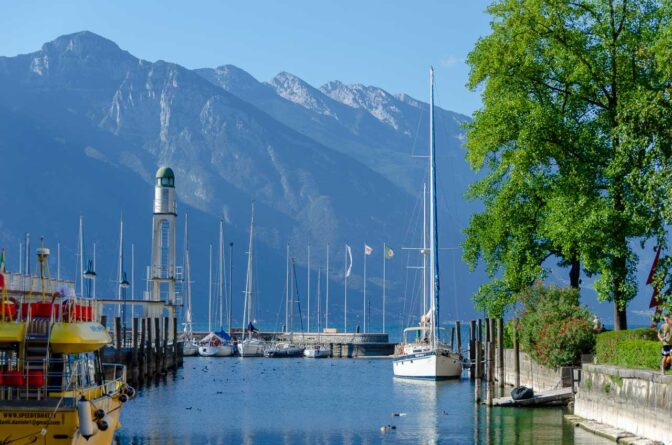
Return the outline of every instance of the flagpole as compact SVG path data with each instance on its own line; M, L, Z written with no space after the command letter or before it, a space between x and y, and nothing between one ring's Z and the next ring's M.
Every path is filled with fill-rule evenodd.
M366 283L367 279L366 275L367 267L367 259L366 246L365 244L364 255L364 284L363 301L364 305L363 324L363 333L366 333L367 317L367 308Z
M347 260L348 256L347 249L347 243L346 245L345 253L344 257L345 259L344 266L345 264L344 271L344 332L347 333L347 277Z
M387 250L386 243L384 243L383 254L383 306L382 323L383 327L382 332L385 333L386 323L386 272Z

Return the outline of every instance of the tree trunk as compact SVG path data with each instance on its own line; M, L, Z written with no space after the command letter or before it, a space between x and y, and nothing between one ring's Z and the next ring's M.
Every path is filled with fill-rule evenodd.
M570 286L575 289L578 289L580 284L580 262L577 258L573 258L571 262L571 266L569 274L570 280Z
M613 288L614 296L613 300L614 304L614 330L627 330L627 316L626 314L627 298L622 289L624 289L627 281L627 260L623 257L615 257L613 263Z

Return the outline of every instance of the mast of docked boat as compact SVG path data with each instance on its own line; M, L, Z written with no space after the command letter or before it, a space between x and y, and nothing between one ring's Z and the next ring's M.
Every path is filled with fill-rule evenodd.
M328 323L329 317L328 318L329 312L329 243L326 246L326 267L325 276L326 282L325 311L325 328L329 327Z
M223 240L224 235L223 232L223 220L220 219L219 226L219 232L218 263L218 289L219 311L219 327L221 331L223 329L224 311L224 294L223 271L224 267Z
M252 268L253 254L253 244L254 222L254 200L252 204L250 232L248 247L248 256L246 280L245 297L244 307L243 324L242 341L246 340L245 339L248 324L251 317L252 305L252 288L253 272Z
M422 285L423 307L423 316L427 314L427 257L428 253L427 238L427 205L426 201L427 193L427 184L423 182L423 239L422 258L423 262L422 269Z
M311 270L310 255L311 251L310 248L310 244L307 247L307 304L307 332L311 332L310 325L311 301L311 290L310 286Z
M318 339L318 343L320 343L321 337L321 326L320 322L321 308L321 270L318 266L317 275L317 291L316 295L317 301L317 325Z
M135 301L134 272L134 243L131 243L131 284L130 282L131 288L131 301ZM135 305L133 302L131 305L131 320L133 320L135 315L134 310ZM95 242L94 244L94 259L95 257ZM94 261L94 271L95 269L95 259ZM94 281L94 290L95 288L95 279ZM94 293L94 300L95 298L95 291Z
M208 333L212 332L212 243L209 246L209 281L208 302Z
M121 303L122 296L122 292L123 270L122 272L123 266L122 262L123 260L123 214L120 219L120 233L119 238L118 261L118 268L117 291L117 300ZM121 304L117 304L117 317L121 317Z
M290 293L289 288L290 283L289 278L289 261L290 247L288 242L286 248L286 272L285 295L285 322L284 329L286 333L289 333L289 298Z
M185 293L186 299L185 324L184 329L187 338L185 340L190 342L192 337L192 324L191 301L190 276L189 251L188 228L188 213L185 214L184 239L184 263L186 283Z
M436 203L436 174L434 124L434 69L430 66L430 110L429 141L430 195L430 251L431 255L430 260L430 285L432 294L431 305L432 314L431 335L432 346L435 350L438 344L439 291L438 258L438 239L437 226Z

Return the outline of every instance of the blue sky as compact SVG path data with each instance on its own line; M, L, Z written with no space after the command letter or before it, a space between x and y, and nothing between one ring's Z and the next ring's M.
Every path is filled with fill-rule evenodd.
M281 71L290 71L317 87L334 78L345 82L379 86L393 93L405 92L419 99L427 99L427 67L434 64L437 75L437 104L445 108L469 114L480 106L480 94L469 92L465 86L469 72L464 60L477 39L489 32L489 18L484 12L489 0L427 0L423 1L377 0L200 1L196 2L172 1L25 1L3 2L0 20L0 55L12 56L37 50L43 43L63 34L84 30L90 30L111 39L136 56L153 61L162 59L193 68L232 64L244 69L260 80L268 80Z

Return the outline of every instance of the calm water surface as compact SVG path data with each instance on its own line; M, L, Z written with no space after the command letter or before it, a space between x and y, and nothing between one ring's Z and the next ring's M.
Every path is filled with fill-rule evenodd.
M413 444L426 443L457 444L480 443L489 444L612 444L607 441L563 422L561 409L486 409L473 404L473 385L467 380L437 383L393 378L391 360L333 359L193 358L186 358L184 367L155 385L142 390L139 395L125 406L121 416L123 428L117 434L117 445L210 444ZM382 434L380 426L396 425L395 429ZM406 414L396 418L393 413Z

